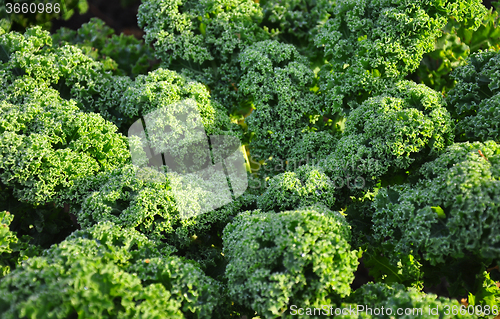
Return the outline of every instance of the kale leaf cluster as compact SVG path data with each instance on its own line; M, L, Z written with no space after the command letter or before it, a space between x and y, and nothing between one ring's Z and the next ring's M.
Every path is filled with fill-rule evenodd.
M500 311L500 56L497 24L479 0L360 0L143 0L138 9L138 24L144 31L144 39L117 34L101 20L93 19L76 30L63 28L51 33L15 15L22 31L9 31L9 24L0 17L0 318L321 318L326 310L366 307L381 309L423 309L403 318L488 318ZM394 314L358 312L345 314L345 318L394 318ZM238 156L245 160L240 166L245 181L236 178L231 163ZM428 65L438 56L444 61L442 66ZM220 170L212 174L205 168L219 165ZM78 1L80 11L85 11L86 1ZM186 211L204 211L187 217Z

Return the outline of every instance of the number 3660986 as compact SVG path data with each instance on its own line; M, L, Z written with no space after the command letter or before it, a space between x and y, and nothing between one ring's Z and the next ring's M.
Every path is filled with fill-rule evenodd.
M37 4L33 3L6 3L6 12L9 13L17 13L15 14L22 13L26 14L29 13L58 13L61 11L59 3L51 4L53 3L41 3Z

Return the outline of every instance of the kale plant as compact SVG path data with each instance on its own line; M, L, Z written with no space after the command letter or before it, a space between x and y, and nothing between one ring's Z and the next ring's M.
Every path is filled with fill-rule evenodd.
M500 188L498 184L499 174L499 159L500 149L497 143L490 141L484 143L476 142L472 143L468 142L454 144L436 159L423 165L418 172L421 178L414 184L404 184L380 190L375 200L375 211L373 215L373 236L382 248L386 256L395 264L402 256L411 255L434 266L447 265L448 270L441 273L448 275L450 283L455 284L453 293L460 293L461 282L466 281L466 287L471 292L476 276L469 276L467 269L480 269L484 267L494 267L499 264L498 235L499 220L497 211ZM453 269L452 264L467 265L467 268L457 267Z
M48 17L16 15L17 27L9 31L0 20L0 318L317 318L340 315L347 318L489 318L498 315L500 304L500 146L499 46L497 14L488 10L477 0L410 1L406 0L145 0L139 5L137 20L144 33L143 39L116 33L102 20L92 19L75 30L64 28L50 32L30 22ZM65 5L76 3L83 12L86 1L64 1Z
M336 298L348 295L353 278L352 273L357 267L357 252L349 247L350 229L343 216L322 206L313 206L291 211L265 213L258 210L241 214L224 229L224 254L228 261L226 272L228 279L229 294L231 298L268 318L284 315L289 305L296 304L312 306L327 304ZM336 267L327 267L332 264Z

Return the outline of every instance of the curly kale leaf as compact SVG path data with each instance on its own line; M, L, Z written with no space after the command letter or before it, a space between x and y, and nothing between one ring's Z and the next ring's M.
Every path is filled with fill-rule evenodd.
M182 177L169 176L167 181L155 181L151 179L143 179L140 174L140 169L131 165L126 165L117 169L99 174L94 177L80 178L71 189L61 200L71 202L70 211L77 216L79 224L83 227L90 227L100 222L110 221L120 226L133 228L152 239L166 242L182 250L188 248L193 242L194 238L202 238L217 237L224 227L243 207L255 207L255 197L250 195L243 195L226 206L189 218L183 218L178 207L184 203L177 201L184 199L195 207L197 201L210 200L211 193L191 183L189 188L182 190L176 189L175 194L171 187L171 183L177 183Z
M498 264L499 246L498 234L500 225L498 210L500 165L500 148L496 143L489 141L484 143L459 143L451 146L435 160L424 164L420 170L421 180L415 184L381 189L375 200L376 211L373 216L374 237L392 256L420 251L424 258L433 265L447 262L450 258L457 260L464 258L489 265L492 261Z
M34 87L23 88L34 92L22 92L25 102L15 105L4 101L0 103L0 157L1 179L4 184L14 189L15 196L20 200L27 201L33 204L41 204L53 201L72 185L74 180L79 177L92 175L98 172L118 167L130 160L130 154L127 148L125 137L117 133L117 128L97 114L80 112L74 102L61 99L57 91L47 88L42 89Z
M459 1L406 1L366 0L362 1L342 0L337 2L333 15L320 29L315 41L318 48L323 48L328 62L320 72L320 89L325 95L325 100L332 113L346 113L374 94L381 93L397 81L402 79L418 67L424 53L434 50L434 41L441 34L441 30L447 23L448 17L453 16L459 21L463 21L467 27L478 27L486 11L479 0Z
M0 283L0 309L6 319L26 316L51 316L64 317L77 316L107 318L125 317L182 318L189 316L196 318L210 318L211 313L219 303L220 285L203 274L196 266L177 257L170 256L171 249L159 250L156 244L134 230L119 227L108 222L74 233L61 243L53 246L40 257L35 257L28 260L19 268L7 275Z
M250 142L252 154L255 158L265 160L271 157L283 159L288 159L289 155L303 137L309 133L312 124L308 115L321 114L318 96L310 90L314 77L314 73L307 65L307 61L293 46L269 40L254 44L246 49L240 54L239 59L243 73L239 85L239 91L243 99L249 99L252 103L254 110L246 120L248 124L248 130L254 134Z
M210 93L205 86L173 71L161 68L144 75L139 75L135 80L123 93L119 107L117 108L121 114L130 119L136 119L155 110L166 107L182 107L181 102L187 99L193 99L201 116L201 121L206 131L207 135L217 135L231 131L236 135L239 130L236 124L231 123L230 119L226 112L219 103L211 100Z
M285 172L274 177L269 181L269 185L264 193L258 199L258 208L264 211L283 211L316 204L321 203L327 207L332 207L336 199L332 196L335 186L329 178L318 167L303 165L294 172Z
M80 48L83 52L94 60L101 62L106 66L113 71L113 74L118 75L134 77L140 74L144 74L151 70L155 64L153 56L153 50L142 41L137 39L133 36L124 34L116 35L113 29L105 25L104 21L97 18L91 18L89 22L83 24L77 31L65 28L60 28L52 35L53 45L61 47L67 44L75 45Z
M352 250L348 242L350 237L350 229L341 213L331 211L322 206L313 206L298 210L279 213L263 213L259 211L242 213L224 229L224 255L228 261L226 272L230 297L236 302L253 309L264 318L274 318L278 316L286 316L288 305L292 304L312 307L327 304L336 296L347 296L350 292L350 284L354 277L353 273L357 266L357 252Z
M127 76L113 76L112 71L115 66L97 61L87 55L78 47L64 42L60 44L53 41L49 33L38 27L29 29L22 35L16 32L11 32L0 36L0 46L4 54L0 65L2 86L0 97L15 104L24 102L26 96L18 92L21 86L29 93L48 86L57 90L64 99L74 99L81 110L88 112L99 112L102 117L113 122L119 127L125 124L123 115L118 113L116 109L125 90L133 81Z
M436 156L453 142L453 127L451 118L444 105L441 94L423 85L418 85L412 82L402 81L385 94L367 100L349 114L346 120L343 134L332 153L319 163L326 173L338 187L337 198L344 202L351 196L357 195L362 196L363 192L375 186L379 180L391 183L395 176L400 174L403 179L410 168L422 163L430 156Z
M458 68L452 72L452 76L457 82L455 88L450 91L447 97L448 109L457 122L455 133L457 141L486 141L490 139L498 141L500 138L500 130L499 126L500 116L500 52L492 51L483 51L485 52L475 53L468 58L465 65Z
M313 40L322 24L323 24L332 16L335 5L335 0L283 0L279 1L271 0L262 0L258 2L261 8L263 16L262 25L269 30L274 38L278 38L281 42L293 44L301 53L305 54L313 61L318 62L321 51L316 49Z
M347 308L362 309L357 307L361 305L364 309L358 313L345 318L381 318L386 319L393 318L397 310L402 312L396 317L401 318L442 318L442 314L447 308L452 315L448 318L475 318L475 315L468 314L452 313L452 309L460 309L460 305L456 300L452 300L431 294L426 294L413 288L405 288L403 285L397 284L388 285L380 283L368 283L359 288L350 296L346 300L347 303L342 304L342 308ZM393 314L388 314L390 308ZM381 309L386 309L386 311L381 311ZM380 314L375 315L376 311Z
M230 109L234 106L236 99L235 83L238 81L239 69L235 66L237 54L250 44L269 38L259 24L262 19L262 13L257 3L252 0L164 0L158 1L144 1L139 8L138 18L139 24L145 31L145 41L155 47L155 54L163 63L163 67L179 71L206 85L212 90L212 94L225 106Z
M253 1L247 0L230 1L226 0L205 0L201 1L185 0L162 0L160 1L146 1L141 4L138 17L139 25L144 28L146 35L145 39L147 43L153 43L155 47L157 56L168 66L176 59L180 59L197 63L219 59L224 62L229 60L235 50L239 50L258 39L257 23L262 19L262 15L257 4Z
M480 26L475 31L468 28L462 23L455 21L452 16L443 30L443 35L436 40L434 51L425 54L418 69L410 77L418 82L423 83L438 91L446 93L455 86L456 82L451 75L452 71L467 63L465 61L470 54L490 49L498 50L500 47L500 29L498 24L500 20L498 12L500 8L498 2L491 7L490 6L489 11L482 21Z

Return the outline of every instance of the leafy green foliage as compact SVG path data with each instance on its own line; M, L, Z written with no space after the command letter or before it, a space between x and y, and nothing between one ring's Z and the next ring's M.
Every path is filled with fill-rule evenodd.
M356 107L367 98L381 92L419 67L423 54L434 50L434 40L441 34L441 30L446 24L449 16L454 16L457 21L463 21L466 27L478 27L486 11L479 1L381 1L377 0L363 1L342 0L337 2L333 16L320 29L315 41L319 49L323 47L328 63L321 69L319 87L324 94L329 113L347 113Z
M410 254L406 255L398 255L399 258L396 263L392 262L386 257L383 254L379 249L374 249L364 254L364 261L366 266L370 269L369 274L375 278L376 282L389 283L387 284L399 283L408 287L412 287L420 291L423 289L423 278L424 272L422 269L422 265L419 261L419 259Z
M68 44L76 45L87 55L97 61L101 61L104 65L117 64L113 69L115 75L125 75L134 77L140 74L145 74L153 68L155 63L154 61L152 49L141 41L130 35L115 35L113 29L105 25L104 21L97 18L92 18L89 22L82 25L81 28L75 31L66 28L62 28L52 35L54 45L61 46Z
M457 83L454 89L450 91L447 97L448 107L453 117L458 121L455 134L458 141L475 141L500 140L500 132L498 126L500 119L499 111L500 109L500 52L492 51L487 51L471 55L467 61L467 64L453 71L452 77L456 79Z
M315 56L322 52L317 50L316 51L313 40L320 26L325 23L332 14L335 7L335 1L329 0L307 0L303 1L299 0L290 0L274 1L262 0L258 2L261 8L263 16L263 23L264 28L268 28L274 38L278 38L282 42L292 44L302 53L308 55L311 60L318 60L320 56Z
M436 40L434 50L425 54L424 55L417 70L412 74L408 76L417 82L425 84L430 87L439 92L446 92L455 86L455 82L450 76L452 70L464 64L464 61L470 53L470 48L452 31L448 25L444 29L444 33Z
M190 245L184 249L180 249L178 254L197 262L206 274L221 281L225 282L225 268L227 261L222 254L222 236L223 230L227 224L231 222L240 212L250 210L256 209L256 196L249 193L245 193L230 203L216 210L200 215L194 227L195 235L191 237L192 240Z
M175 228L181 222L175 207L173 196L167 183L155 182L142 179L137 174L138 168L131 165L127 165L114 170L102 173L96 176L79 180L68 195L66 200L75 203L69 208L77 217L80 225L85 228L101 222L109 221L123 227L135 228L142 233L157 240L161 238L175 237ZM179 234L184 241L190 238L184 238L187 234Z
M15 233L10 230L9 225L13 222L14 216L6 211L0 212L0 278L4 277L7 274L13 269L20 265L22 261L41 253L38 248L28 244L29 237L25 236L18 238Z
M380 247L380 243L374 238L374 232L372 228L372 218L375 212L375 208L373 204L374 198L380 189L380 187L376 187L374 192L368 192L363 198L354 200L347 207L345 212L347 221L352 227L352 237L351 246L358 247L363 251L363 265L368 268L368 272L375 282L390 284L397 283L405 285L407 287L412 287L420 291L424 286L424 270L427 272L428 268L422 266L422 260L417 256L409 254L401 254L390 259L386 255L386 251Z
M235 65L237 54L250 44L266 39L268 36L258 25L262 19L262 13L258 5L252 0L162 0L160 1L143 1L139 9L138 17L139 25L144 28L146 43L154 45L156 57L163 61L163 66L185 73L190 77L208 86L216 97L224 106L231 108L235 98L235 84L238 79L239 70Z
M239 85L239 91L244 99L249 99L252 103L254 110L247 121L248 128L254 135L250 143L252 155L258 159L266 159L270 157L287 158L290 151L303 135L308 133L310 124L309 115L320 114L321 110L318 107L319 99L311 90L314 74L308 66L307 61L293 46L280 43L276 41L264 41L255 44L245 50L240 54L239 59L243 73Z
M15 217L10 225L10 230L16 233L23 243L27 242L35 247L39 247L43 249L49 248L52 244L61 242L72 232L77 228L67 211L65 211L64 204L60 208L53 202L42 205L34 205L27 202L18 200L14 195L14 190L0 183L0 211L5 210Z
M12 272L0 282L0 308L4 318L29 317L51 317L66 318L77 315L82 318L98 317L103 318L128 318L147 316L153 318L210 318L212 312L218 304L217 298L220 286L201 272L196 266L177 257L169 257L169 250L159 251L156 244L134 230L118 227L110 223L102 223L89 229L75 232L64 241L52 247L41 256L29 259L19 268Z
M281 315L286 316L285 311L289 305L315 306L329 304L337 296L347 296L350 292L349 284L353 281L353 272L357 266L357 252L352 250L349 245L350 229L343 216L336 212L332 212L322 206L314 206L298 210L278 213L264 213L260 211L241 213L224 229L224 254L228 261L226 272L230 297L236 302L251 308L264 318L274 318Z
M419 171L421 179L414 184L404 184L400 186L381 189L376 198L373 219L374 238L394 265L400 257L408 255L420 256L434 266L448 264L447 268L451 269L450 265L456 262L467 261L469 269L483 265L498 264L498 228L500 224L497 211L498 192L500 188L498 184L499 162L500 149L496 143L490 141L485 143L461 143L452 145L436 159L423 165ZM469 278L460 268L454 278L449 278L450 282L465 280L474 282L474 278Z
M329 130L323 130L321 131L314 131L303 134L301 138L289 152L287 161L291 163L298 163L306 161L306 162L311 161L311 164L317 163L327 157L335 147L339 139L339 134L333 133Z
M477 108L477 114L465 118L457 124L457 135L461 136L466 135L469 141L479 140L480 141L484 141L491 140L500 141L500 129L497 124L500 123L500 92L489 99L485 99L481 101ZM460 141L464 139L459 137Z
M309 206L317 203L321 203L327 207L332 207L335 201L331 194L334 190L335 186L327 176L319 168L305 165L300 167L294 172L286 172L278 175L272 178L264 194L258 198L258 208L264 211L278 211L291 210L300 207Z
M461 119L469 115L474 114L479 105L482 100L491 98L498 90L500 86L498 76L498 61L500 54L494 51L487 51L471 55L468 61L467 65L456 69L452 74L458 82L455 88L447 95L447 101L452 111L452 115L456 118Z
M464 64L466 59L471 53L475 53L482 50L495 49L500 49L500 33L498 8L500 3L498 1L495 5L497 9L492 8L483 19L478 29L474 30L468 28L463 24L451 18L446 26L443 30L443 34L436 40L434 50L424 55L417 70L410 77L416 81L425 84L439 92L447 92L455 86L455 81L451 76L451 71Z
M173 71L166 69L160 68L145 75L139 75L123 94L118 110L125 117L135 120L139 116L147 114L155 110L169 106L178 108L182 107L182 101L189 99L193 99L200 114L203 125L207 135L217 135L234 131L234 136L239 130L238 126L231 122L229 117L219 103L211 100L210 93L205 86Z
M4 211L0 213L1 220L0 229L0 269L2 277L10 272L10 263L17 264L17 260L13 255L13 246L17 245L18 239L15 234L9 228L9 224L13 221L13 216L8 212Z
M444 308L458 303L419 292L445 280L448 289L440 294L469 299L470 305L497 305L499 293L498 184L499 177L498 114L498 52L476 52L465 61L470 52L497 45L497 14L485 10L478 0L408 1L296 0L144 0L139 9L139 24L145 28L145 42L116 34L100 20L92 20L75 32L64 28L52 35L37 26L21 33L0 31L0 213L5 225L0 233L0 267L17 268L0 280L0 311L2 318L105 318L140 317L165 318L292 317L291 306L363 305L391 308L424 308L424 314L410 317L440 317ZM249 188L243 195L237 191L238 181L228 177L230 164L201 178L195 174L241 149L245 154ZM221 184L232 189L228 196L215 192ZM385 317L363 313L355 318ZM457 80L457 85L445 99L445 93ZM33 245L46 249L40 257ZM426 82L431 88L405 79ZM440 315L425 312L436 308ZM131 135L127 141L119 132ZM365 265L357 269L360 257Z
M73 101L61 99L56 90L45 88L21 87L29 83L19 83L20 88L17 93L23 89L24 103L12 104L3 100L0 105L0 156L1 182L13 188L16 198L35 204L41 204L55 200L58 196L72 185L74 179L83 176L90 176L95 173L123 165L130 157L123 135L116 133L117 128L97 114L80 112Z
M27 28L35 25L42 26L47 30L51 28L53 19L59 19L68 20L76 13L83 14L88 11L88 4L87 0L62 0L58 2L51 2L46 0L33 2L28 2L20 0L13 0L7 2L12 4L12 7L7 8L6 3L7 1L3 1L0 10L0 27L6 31L14 30L17 31L23 31ZM26 11L23 13L22 3L29 5L33 3L37 5L36 14L30 13L29 11L30 7L25 8ZM14 9L14 4L20 8L18 9ZM55 4L57 4L59 10L56 10ZM33 8L31 8L31 12L33 12ZM14 12L18 10L18 13Z
M406 289L403 285L397 284L389 285L378 283L369 283L364 285L360 288L351 296L347 300L352 303L354 308L358 305L363 305L367 308L371 308L374 314L374 308L383 309L390 309L394 312L389 316L386 311L382 314L372 316L368 310L364 312L360 312L360 316L346 316L346 318L393 318L396 313L396 309L402 309L404 314L396 316L399 318L442 318L446 311L450 315L446 318L474 318L474 316L467 314L453 313L453 307L460 309L460 306L457 301L448 299L431 294L425 294L413 288ZM409 314L404 312L410 310ZM349 303L342 306L349 306Z
M145 1L141 6L138 18L139 22L146 32L146 41L151 43L156 40L155 48L158 55L167 66L171 64L174 59L180 59L197 63L219 59L226 62L235 49L239 49L248 44L254 42L255 35L250 32L253 22L261 19L261 15L256 4L252 1L241 0L235 1L227 1L223 0L194 2L189 0L164 0L160 1Z
M194 218L185 219L181 218L169 181L164 182L144 179L138 174L137 166L127 165L112 171L105 172L94 177L81 179L73 189L67 200L77 201L77 205L72 205L71 210L77 217L80 225L85 228L104 221L109 221L121 226L133 228L152 239L165 241L180 248L190 245L192 235L201 235L210 229L210 223L229 218L222 213L210 213L202 214ZM188 196L195 201L199 197L204 197L203 191L194 188L184 194L176 194L177 197L182 195Z
M97 173L121 166L129 161L130 156L125 137L117 132L117 127L96 113L84 113L80 110L76 101L65 99L66 92L57 84L70 74L78 74L76 61L84 61L96 66L100 65L84 55L77 48L68 46L52 49L50 35L39 28L27 29L24 35L13 32L1 36L0 40L3 54L0 69L1 95L0 114L0 176L4 200L1 204L2 208L11 212L15 217L13 230L21 236L28 235L32 237L31 243L45 248L64 239L69 233L75 229L67 210L68 203L61 198L72 187L75 180L90 177Z
M490 272L485 271L481 274L475 276L479 279L475 282L477 283L475 289L469 293L468 300L469 304L474 305L490 306L491 307L500 305L500 288L495 281L490 278Z
M451 118L444 105L443 100L440 94L425 86L406 81L402 81L396 85L386 94L368 99L363 103L347 117L343 134L332 154L319 164L338 187L338 196L345 201L351 194L361 196L363 192L375 186L378 181L382 178L389 182L398 174L405 179L405 173L411 166L422 162L429 156L436 155L453 142L452 125Z
M104 63L94 60L77 47L63 43L60 46L52 41L50 34L37 26L26 31L24 35L14 32L3 35L0 39L3 64L0 68L4 71L2 79L3 89L0 94L4 100L7 93L12 104L22 100L23 95L19 94L19 86L24 87L27 93L33 92L39 87L51 87L57 90L64 99L75 99L77 107L86 112L98 112L104 118L113 122L119 127L123 125L124 119L116 110L125 89L132 84L132 80L125 76L113 76L111 72L116 68L116 63L108 58Z
M87 177L76 181L73 187L65 195L63 200L71 203L70 212L77 216L78 224L85 229L101 222L112 222L122 227L133 228L150 239L169 244L176 247L178 255L185 256L197 261L201 267L216 276L221 276L220 266L224 263L221 257L222 242L220 238L225 225L231 221L241 210L256 208L256 197L246 193L224 207L186 219L181 217L176 200L181 196L187 197L194 202L198 199L206 196L205 191L193 187L183 192L179 191L174 195L170 185L170 181L157 181L142 178L136 166L127 165L117 169L99 174L94 177Z

